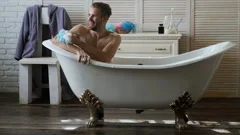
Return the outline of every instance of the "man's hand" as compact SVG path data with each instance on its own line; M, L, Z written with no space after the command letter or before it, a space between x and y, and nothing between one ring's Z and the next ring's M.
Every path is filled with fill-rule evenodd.
M90 56L83 50L78 46L74 44L72 45L75 46L77 49L78 47L77 56L80 58L78 59L79 61L80 62L84 64L89 64L90 60Z

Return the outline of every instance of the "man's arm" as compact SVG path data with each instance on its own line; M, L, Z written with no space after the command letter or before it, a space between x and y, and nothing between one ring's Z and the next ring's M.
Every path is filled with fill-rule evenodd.
M121 39L120 35L114 35L111 41L108 43L107 44L103 49L104 50L100 50L90 45L89 45L82 43L84 44L80 44L77 46L79 46L93 59L103 62L111 62L111 61L115 54L117 50L120 45L121 41Z
M55 37L51 39L52 43L61 48L76 55L78 57L78 61L84 63L88 63L90 58L89 59L89 55L86 53L79 47L75 45L69 45L62 43L58 41L57 41L56 37Z

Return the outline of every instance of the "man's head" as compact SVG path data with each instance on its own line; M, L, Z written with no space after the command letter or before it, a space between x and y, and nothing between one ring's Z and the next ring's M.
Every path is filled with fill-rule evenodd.
M100 29L105 28L105 26L108 20L112 13L111 11L111 7L107 4L102 2L96 2L92 4L89 12L88 21L88 25L93 28L91 29L96 31Z

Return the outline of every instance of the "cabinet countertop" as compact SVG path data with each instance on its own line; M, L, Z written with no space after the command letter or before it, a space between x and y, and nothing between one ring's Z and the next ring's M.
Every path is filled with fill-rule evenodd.
M159 34L155 32L144 32L142 33L135 33L125 34L121 34L119 35L125 37L140 36L153 36L168 37L180 37L183 35L179 33L180 34Z
M178 33L180 34L160 34L152 32L153 33L147 33L143 32L145 33L136 33L132 34L134 33L128 34L120 34L120 35L123 41L124 40L179 40L182 36L182 34Z

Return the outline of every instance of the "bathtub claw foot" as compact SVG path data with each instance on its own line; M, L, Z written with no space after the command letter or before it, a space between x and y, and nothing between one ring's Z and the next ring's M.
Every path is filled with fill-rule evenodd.
M175 125L177 129L183 129L187 127L188 117L186 113L186 110L192 107L192 106L194 102L190 96L191 95L187 92L184 93L184 94L177 99L176 99L174 103L170 104L170 106L174 112L175 114Z
M94 127L103 126L104 122L104 113L103 104L100 100L100 99L90 92L90 90L85 90L85 91L81 96L79 99L81 103L85 105L87 107L88 107L90 114L90 118L87 124L87 127L91 128Z

